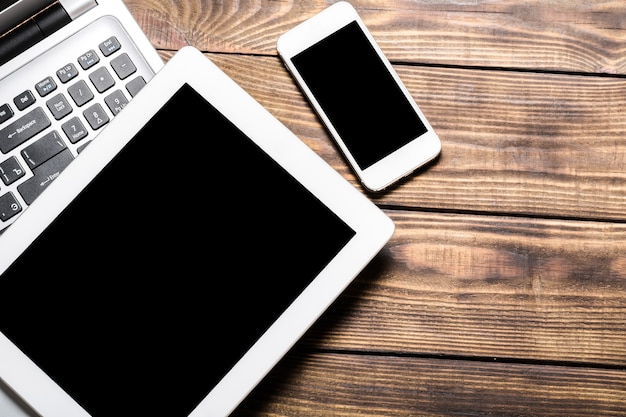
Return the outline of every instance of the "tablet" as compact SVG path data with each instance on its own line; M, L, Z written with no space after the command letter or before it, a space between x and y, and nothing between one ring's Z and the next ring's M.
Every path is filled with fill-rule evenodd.
M389 217L333 169L200 52L189 46L179 51L151 81L0 238L0 378L36 412L47 417L106 417L120 415L158 415L172 417L222 417L230 414L383 247L393 234L394 226Z

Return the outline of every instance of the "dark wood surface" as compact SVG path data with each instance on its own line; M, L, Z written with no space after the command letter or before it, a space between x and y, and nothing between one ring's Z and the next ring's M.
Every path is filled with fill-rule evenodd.
M394 220L397 230L389 243L330 309L240 407L234 416L626 416L626 4L622 1L546 0L400 0L352 1L443 142L441 157L385 194L368 196ZM347 179L362 190L278 58L275 47L278 36L332 2L249 0L198 1L124 0L165 60L184 45L196 46Z

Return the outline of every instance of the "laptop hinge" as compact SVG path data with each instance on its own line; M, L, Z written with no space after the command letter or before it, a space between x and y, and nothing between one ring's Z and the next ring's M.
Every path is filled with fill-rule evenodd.
M59 2L55 2L34 16L28 19L17 26L0 37L0 65L8 61L27 49L64 26L72 20Z
M94 7L98 5L96 0L59 0L61 4L71 19L73 20Z

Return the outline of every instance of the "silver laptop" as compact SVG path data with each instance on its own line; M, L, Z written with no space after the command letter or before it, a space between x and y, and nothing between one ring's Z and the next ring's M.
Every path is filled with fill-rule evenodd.
M95 136L103 130L164 64L121 0L0 0L0 232L4 230L16 220Z

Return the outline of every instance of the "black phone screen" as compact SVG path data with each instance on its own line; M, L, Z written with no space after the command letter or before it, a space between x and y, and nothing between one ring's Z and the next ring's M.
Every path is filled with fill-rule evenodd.
M356 21L346 26L293 57L293 63L358 164L360 168L364 170L426 132L427 128L419 117Z

